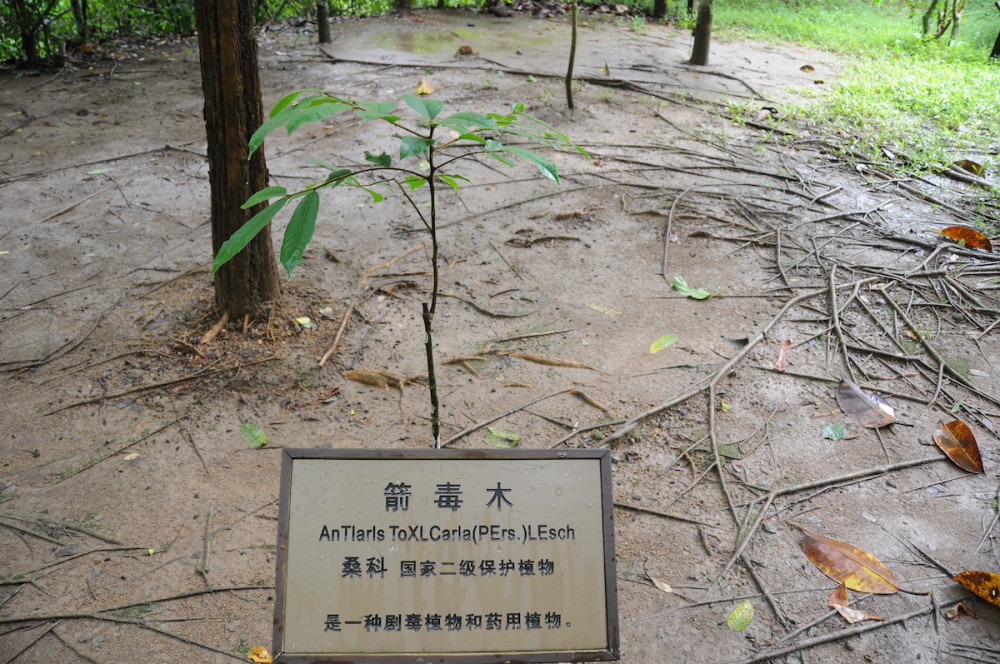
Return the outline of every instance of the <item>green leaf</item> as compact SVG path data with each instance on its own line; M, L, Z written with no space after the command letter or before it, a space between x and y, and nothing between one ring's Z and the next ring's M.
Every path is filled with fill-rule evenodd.
M750 601L746 600L737 605L730 613L726 620L727 627L733 631L741 631L747 627L754 617L754 609Z
M517 447L521 439L520 435L512 431L492 427L488 427L488 432L483 439L485 443L492 446L502 448L512 448Z
M382 102L360 101L356 103L362 110L359 114L362 119L366 121L377 119L383 119L394 123L399 117L390 115L395 107L394 102Z
M408 185L411 192L416 189L429 183L426 178L418 176L406 176L405 181Z
M344 183L344 182L349 180L353 172L349 169L340 169L334 170L326 177L326 183L334 187Z
M654 354L663 349L671 345L677 341L677 336L672 334L668 334L659 338L650 345L649 353Z
M535 164L543 175L558 183L559 179L556 167L553 163L533 152L519 147L509 146L504 146L501 151L515 154L522 157Z
M466 182L470 182L469 178L456 174L436 174L436 176L450 186L457 194L459 191L459 186L458 179Z
M241 434L245 441L253 448L259 449L268 444L269 440L268 436L257 424L248 422L243 424L241 428Z
M530 74L526 76L526 82L532 83L537 81L538 80L534 76Z
M300 201L292 215L283 237L280 253L280 261L290 278L294 269L300 263L304 251L310 242L314 232L319 206L319 193L310 190Z
M369 194L372 198L374 203L378 203L382 202L386 199L383 195L369 187L362 186L361 188Z
M312 88L314 89L306 89L295 91L286 95L276 103L269 113L269 117L273 118L280 113L295 101L298 96L304 93L322 93L323 89Z
M273 197L280 196L284 196L287 192L286 188L279 186L270 186L259 191L252 195L241 207L241 209L248 209Z
M949 413L951 414L955 414L960 411L963 405L964 405L964 401L958 401L950 408Z
M330 99L321 101L303 108L296 107L294 112L290 114L286 121L286 128L289 135L291 134L304 124L321 120L344 111L352 107L346 104L335 102Z
M478 113L472 112L460 112L448 116L438 122L439 125L445 126L456 130L461 134L467 133L471 129L476 128L494 131L499 129L496 120L492 117Z
M516 166L513 161L495 153L489 153L489 152L485 155L500 162L510 167Z
M431 147L434 143L433 139L425 138L416 136L400 135L394 135L394 137L399 138L401 142L400 153L399 157L401 160L409 157L423 154L428 155Z
M823 428L821 432L823 438L834 440L842 440L846 438L848 434L846 424L839 424L837 425L829 425Z
M264 141L266 137L270 132L284 124L288 114L291 109L284 111L268 120L255 131L251 137L248 145L249 149L248 159L252 156Z
M379 166L385 168L391 167L392 163L391 157L387 153L383 152L377 156L366 150L364 154L366 160Z
M220 267L230 260L250 242L272 219L284 206L290 199L282 198L273 203L250 219L228 239L221 246L213 262L211 273L213 276Z
M684 278L676 275L671 283L672 288L681 294L694 299L702 300L712 297L713 294L706 290L700 288L696 289L689 286Z
M403 97L404 102L423 117L431 121L439 114L443 107L443 103L437 100L429 99L409 94L404 94Z

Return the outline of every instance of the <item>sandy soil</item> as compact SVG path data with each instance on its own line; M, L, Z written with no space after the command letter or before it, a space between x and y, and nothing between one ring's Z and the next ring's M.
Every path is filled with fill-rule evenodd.
M498 348L587 363L594 370L534 363L497 352L471 364L441 366L443 412L449 437L512 409L497 425L521 433L524 448L610 446L613 452L622 662L732 661L829 633L831 642L775 661L835 662L998 661L999 612L952 582L945 571L1000 571L997 555L998 371L996 264L990 255L950 245L934 231L983 219L969 191L943 181L897 181L868 165L843 163L805 126L785 143L719 114L735 113L744 121L836 76L836 59L826 54L746 43L717 43L710 68L687 67L690 36L656 25L639 34L611 21L592 21L582 30L576 112L566 112L561 82L568 31L566 23L452 12L336 23L334 43L321 53L308 32L286 29L261 35L261 61L267 106L294 88L321 87L360 98L397 99L426 78L454 110L500 110L517 101L585 146L591 155L552 154L565 179L558 187L525 168L503 172L472 164L464 196L444 199L444 292L436 330L440 361ZM196 50L187 42L166 42L54 75L4 76L0 90L0 413L0 662L218 662L244 658L250 646L270 646L280 447L419 448L428 446L427 397L419 385L389 391L345 379L350 369L378 369L412 377L423 370L419 305L430 281L419 221L395 200L374 206L358 191L330 197L311 249L268 320L246 321L205 343L212 324L207 170ZM891 594L864 598L855 606L887 619L919 615L850 637L825 603L835 585L803 556L794 524L849 542L889 563L905 589L934 595ZM339 120L267 143L274 182L292 187L316 176L308 157L357 164L363 150L390 145L376 126ZM850 375L895 406L900 422L875 432L850 423L834 400L838 379ZM938 420L965 419L978 439L987 472L973 476L952 465L931 442ZM757 616L742 633L726 629L725 616L743 599L751 599ZM699 302L670 288L675 275L718 295ZM271 443L254 450L240 433L247 422L261 427ZM482 427L448 442L454 448L484 448ZM943 610L961 600L980 616L946 621ZM318 366L352 304L344 337L325 366ZM781 342L793 339L787 371L774 370ZM848 439L826 440L823 427L847 423ZM668 333L678 341L654 355L649 344ZM292 323L302 315L317 321L313 330ZM480 55L454 57L464 43ZM539 331L551 335L497 341Z

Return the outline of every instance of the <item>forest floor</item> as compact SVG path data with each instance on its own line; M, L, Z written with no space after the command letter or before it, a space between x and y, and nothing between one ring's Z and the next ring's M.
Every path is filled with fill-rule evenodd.
M436 332L445 438L452 449L485 449L486 424L520 433L522 448L611 448L623 663L748 661L789 647L780 662L999 662L1000 612L948 578L962 570L1000 571L997 517L1000 403L999 265L993 255L947 241L938 230L984 220L976 188L940 178L897 178L891 166L845 161L814 128L788 125L774 135L763 107L776 109L837 77L836 56L748 42L715 42L710 67L689 67L690 34L657 25L636 33L620 22L589 19L581 32L575 112L566 111L562 79L569 28L563 19L503 18L453 11L335 23L333 44L318 49L313 35L286 28L261 34L260 54L266 109L288 91L313 86L362 99L397 100L426 78L451 110L501 111L518 101L590 152L545 153L560 166L561 186L526 167L503 171L473 163L461 198L448 195L442 207L443 283ZM353 369L417 376L425 370L419 307L428 290L428 247L419 220L398 201L375 204L361 191L339 189L327 201L312 245L268 320L247 320L213 335L208 178L197 51L193 42L165 41L58 72L3 77L0 87L0 414L0 662L224 662L271 643L279 466L282 447L424 449L430 441L425 387L381 388L346 378ZM853 606L887 620L850 626L826 605L835 584L802 554L800 528L851 543L884 561L909 593L864 596ZM308 158L357 165L364 150L388 149L393 139L377 125L337 119L266 143L272 180L291 188L319 176ZM899 422L880 429L860 428L839 409L835 394L842 377L891 402ZM972 475L953 465L931 441L940 420L965 420L978 439L986 472ZM757 616L741 633L726 628L727 614L748 599ZM698 301L670 287L677 276L715 295ZM245 424L259 426L270 442L258 450L241 434ZM961 601L979 615L948 621L944 611ZM650 344L669 333L676 342L651 355ZM456 57L463 44L479 55Z

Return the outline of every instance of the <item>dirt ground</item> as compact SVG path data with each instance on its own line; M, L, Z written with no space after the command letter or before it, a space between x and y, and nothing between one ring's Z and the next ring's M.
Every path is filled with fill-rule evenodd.
M998 266L994 256L948 242L937 230L987 220L997 209L974 204L980 191L945 179L897 179L890 169L834 156L825 137L807 127L786 126L784 140L745 123L774 124L754 112L784 103L837 77L837 59L827 54L741 42L717 42L711 67L688 67L690 35L657 25L635 33L623 21L588 19L581 36L575 112L566 111L562 79L569 33L565 20L504 19L453 11L335 23L333 43L320 51L308 29L266 31L260 41L266 107L294 88L319 87L358 98L396 100L426 78L452 110L500 111L519 101L590 151L550 154L564 177L559 187L524 166L511 171L471 164L463 197L447 196L442 209L443 292L436 326L445 435L452 448L484 448L485 423L519 432L524 448L611 446L613 460L622 662L744 662L775 652L775 662L999 662L1000 612L948 578L963 569L999 572L997 515L1000 405ZM362 192L339 190L327 200L313 245L268 320L243 321L206 340L213 323L207 169L196 46L169 40L60 72L21 77L5 71L0 88L0 414L0 662L244 662L250 646L270 646L280 448L425 448L430 442L425 388L381 389L345 378L357 368L414 376L425 370L419 310L429 284L427 251L419 220L396 200L374 205ZM804 557L796 525L868 550L892 568L907 593L863 597L854 606L887 620L850 626L826 606L835 584ZM272 180L290 188L318 177L309 157L350 164L393 140L377 126L340 119L267 142ZM857 427L838 408L834 391L845 376L894 405L899 422L879 430ZM931 441L940 420L966 420L979 441L986 473L972 475L951 464ZM726 628L728 612L748 598L757 616L742 633ZM676 276L716 296L696 301L670 287ZM260 426L270 444L255 450L240 432L246 423ZM958 600L979 616L945 619ZM846 439L824 438L825 426L847 424ZM676 342L653 355L650 344L669 333ZM556 361L545 365L512 356L516 350ZM775 365L784 341L791 341L786 369ZM323 366L319 365L346 320L342 337ZM787 655L778 649L825 641ZM479 54L456 58L462 44ZM446 360L479 355L465 366Z

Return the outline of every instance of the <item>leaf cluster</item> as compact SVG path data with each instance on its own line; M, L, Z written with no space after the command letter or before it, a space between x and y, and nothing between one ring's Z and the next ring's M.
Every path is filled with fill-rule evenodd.
M509 113L481 113L466 111L443 115L444 105L442 101L405 94L402 101L417 115L417 124L404 123L393 102L358 101L333 95L318 89L305 89L289 93L273 107L267 121L253 134L249 143L250 155L260 148L271 133L283 126L289 135L305 125L326 120L341 113L353 113L364 122L380 121L397 130L392 136L399 141L397 154L364 152L364 161L371 165L360 168L339 167L321 160L309 160L327 171L325 177L295 192L280 186L269 186L253 194L242 207L248 209L275 199L258 212L223 244L213 261L212 274L241 250L293 199L299 199L286 228L280 250L280 260L290 277L312 238L320 207L319 191L344 186L359 188L371 195L374 202L381 202L386 197L379 189L396 185L430 231L437 220L427 218L409 193L428 185L429 196L433 198L435 185L442 183L459 193L461 183L470 181L467 177L450 169L451 165L459 160L482 156L513 167L517 158L531 163L546 177L559 182L556 165L533 150L504 143L510 134L549 147L567 146L587 154L550 125L526 113L523 104L516 104ZM403 163L415 159L421 160L416 166Z

